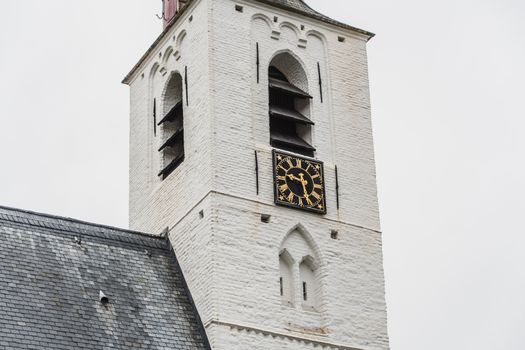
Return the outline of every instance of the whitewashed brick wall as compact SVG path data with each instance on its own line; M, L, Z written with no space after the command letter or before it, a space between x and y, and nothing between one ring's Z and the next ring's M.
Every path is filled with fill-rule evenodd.
M192 9L179 19L178 24L155 48L141 70L136 73L131 82L130 181L130 227L160 234L165 227L171 225L191 209L211 188L212 171L211 164L211 113L209 61L208 26L209 19L207 2L203 0L193 3ZM153 138L153 97L159 102L157 108L158 114L157 121L161 120L164 108L161 97L171 72L179 72L184 78L184 69L188 66L188 105L184 104L185 161L163 182L157 175L161 168L160 155L158 149L162 143L160 130ZM151 79L152 70L156 72Z
M327 348L388 349L381 237L377 202L367 69L366 37L253 1L201 0L192 3L191 7L158 45L132 79L131 85L130 227L155 234L169 226L170 236L214 349L294 349ZM270 61L278 52L288 52L301 62L309 79L308 90L312 96L311 115L314 122L313 139L317 158L325 162L328 214L322 216L274 206L273 201L273 186L269 137L267 68ZM186 161L164 181L158 180L158 140L152 137L151 119L152 97L159 99L167 77L175 70L181 71L188 65L189 106L184 105ZM279 248L287 233L299 225L313 242L320 256L321 313L283 306L279 294ZM320 100L317 76L317 61L322 65L324 104ZM255 149L259 152L260 194L255 191ZM336 210L335 165L339 169L340 210ZM260 50L260 84L256 82L256 41ZM270 224L261 223L260 214L271 214ZM331 229L340 232L338 241L330 237ZM157 73L150 80L150 72L158 65ZM235 11L235 4L243 6L243 12ZM185 36L181 44L178 40L184 30ZM345 42L339 42L338 36L346 37Z

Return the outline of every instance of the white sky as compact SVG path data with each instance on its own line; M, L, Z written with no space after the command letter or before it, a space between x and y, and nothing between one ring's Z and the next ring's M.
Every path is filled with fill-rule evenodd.
M392 350L494 349L525 350L525 231L521 220L525 213L524 114L525 90L525 0L444 0L440 1L404 0L309 0L311 6L335 18L379 34L369 44L370 73L378 175L384 242L389 328ZM159 33L161 24L154 18L161 2L152 0L28 1L0 1L0 204L84 219L119 226L127 226L128 138L128 89L119 82Z

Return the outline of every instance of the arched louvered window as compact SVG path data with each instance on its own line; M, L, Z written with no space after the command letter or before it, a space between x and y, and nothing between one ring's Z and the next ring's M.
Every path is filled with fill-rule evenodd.
M184 122L183 118L184 116L182 96L183 88L182 76L176 72L169 79L164 96L164 116L157 124L162 127L162 144L158 150L161 154L162 164L162 168L158 175L164 179L170 175L184 160L185 155L184 150Z
M306 91L305 87L307 87L306 75L300 64L291 55L284 53L275 57L269 67L269 105L270 127L270 141L272 146L282 149L312 157L316 149L311 144L311 129L314 124L308 116L310 112L310 101L312 97Z

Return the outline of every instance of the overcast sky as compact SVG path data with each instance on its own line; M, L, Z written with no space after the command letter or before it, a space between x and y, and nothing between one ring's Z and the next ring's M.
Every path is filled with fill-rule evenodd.
M525 0L451 0L433 1L411 0L309 0L309 5L339 20L378 33L369 45L370 75L380 203L384 241L385 265L390 338L393 350L493 349L525 350L525 231L522 220L525 216L525 85ZM119 82L160 32L161 23L154 17L161 1L147 0L92 0L83 2L67 0L1 0L0 9L0 204L67 216L124 227L127 223L128 148L128 88Z

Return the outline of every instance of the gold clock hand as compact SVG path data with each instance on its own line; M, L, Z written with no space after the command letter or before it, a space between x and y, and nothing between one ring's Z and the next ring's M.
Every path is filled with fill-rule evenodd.
M299 178L298 178L295 176L291 174L287 174L286 176L292 180L297 181L303 181Z
M308 181L304 179L304 175L305 174L301 173L299 174L301 183L303 187L304 195L306 198L308 195L306 186L308 183Z

